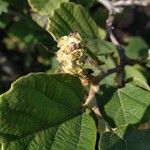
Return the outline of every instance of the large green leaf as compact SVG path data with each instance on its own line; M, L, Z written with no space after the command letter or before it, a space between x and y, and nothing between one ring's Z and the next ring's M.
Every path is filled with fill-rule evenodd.
M150 92L141 88L137 87L136 86L131 84L127 84L124 88L118 89L117 91L113 93L112 97L110 97L110 99L104 107L105 111L109 118L110 118L115 121L116 125L118 126L126 124L132 124L140 122L144 116L146 112L149 108L148 108L150 104Z
M54 10L59 7L60 3L64 2L68 2L70 0L28 0L30 6L32 7L33 11L40 13L42 15L52 15Z
M79 116L75 118L65 122L57 126L49 128L45 130L40 130L28 136L25 135L24 137L20 138L18 138L9 142L3 144L4 149L7 150L26 150L24 149L33 150L93 150L95 149L96 137L96 128L95 123L93 119L90 115L86 114L81 115L83 116Z
M107 132L103 134L100 140L99 145L99 149L102 150L149 150L150 148L150 130L139 130L131 127L125 126L119 128L113 132Z
M16 138L29 135L37 131L51 127L59 124L73 117L82 113L82 102L84 98L83 95L83 89L79 79L73 76L69 75L64 75L60 74L56 75L50 75L42 73L37 73L33 74L30 74L26 76L21 78L11 85L11 89L7 92L0 96L0 138L4 139L5 138L12 138L12 137Z
M84 39L82 40L89 38L93 39L98 38L104 38L105 34L104 30L99 28L94 21L90 16L84 9L82 6L69 2L71 3L61 3L59 8L55 10L53 15L50 18L50 22L48 31L51 33L55 40L57 40L61 37L65 35L67 35L71 32L77 31L81 36Z

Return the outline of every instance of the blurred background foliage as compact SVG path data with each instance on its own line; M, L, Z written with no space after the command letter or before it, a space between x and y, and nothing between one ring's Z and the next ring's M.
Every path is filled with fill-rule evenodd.
M57 50L57 43L53 39L50 34L37 24L33 19L36 17L36 21L44 23L44 18L37 18L30 8L26 0L0 0L0 94L9 89L11 83L18 78L31 72L49 72L58 66L57 62L55 58L55 53ZM120 43L124 45L128 56L132 58L140 58L147 57L150 44L150 9L142 7L129 7L116 17L115 24L116 29L115 33ZM105 28L105 24L107 17L107 10L94 0L70 0L82 5L90 14L98 25L103 28ZM149 84L150 80L150 68L143 66L138 66L129 69L136 77L137 69L146 79ZM109 40L107 36L106 39Z

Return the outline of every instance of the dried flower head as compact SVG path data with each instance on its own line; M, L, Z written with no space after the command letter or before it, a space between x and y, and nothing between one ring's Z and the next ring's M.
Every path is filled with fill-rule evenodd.
M60 48L57 53L57 58L61 65L61 68L62 72L67 73L68 73L82 77L84 77L84 67L83 67L86 56L86 54L84 50L84 46L83 41L79 34L76 32L72 32L74 33L70 33L68 36L64 36L59 39L58 43L58 47Z

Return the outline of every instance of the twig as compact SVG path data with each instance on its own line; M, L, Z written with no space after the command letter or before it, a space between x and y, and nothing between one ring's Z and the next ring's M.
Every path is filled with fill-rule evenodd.
M99 110L95 95L98 91L99 90L99 86L97 84L96 86L92 84L91 83L89 93L87 98L86 99L85 104L83 105L88 106L90 106L93 111L94 111L97 116L101 116L101 114Z
M89 107L92 109L96 116L98 121L98 130L100 133L101 134L104 132L109 131L111 130L110 126L108 124L103 118L99 109L96 99L96 93L97 93L99 89L99 85L93 85L91 82L89 93L87 98L86 99L84 106Z

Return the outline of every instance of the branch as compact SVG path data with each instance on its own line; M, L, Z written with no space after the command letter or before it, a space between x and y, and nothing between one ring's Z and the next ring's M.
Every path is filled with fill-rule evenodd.
M101 72L98 76L94 77L91 79L91 83L94 85L99 85L99 84L103 79L112 74L120 70L120 66L118 66L116 67L111 69Z
M122 47L115 36L113 32L114 26L113 28L113 23L115 18L116 12L117 14L116 8L119 7L121 8L121 6L128 6L133 5L146 6L150 5L150 0L120 0L115 2L107 0L96 0L100 3L109 11L109 15L107 20L106 21L107 30L110 38L113 44L117 46L116 47L118 51L118 53L120 57L120 63L123 63L121 64L120 65L120 66L126 63L128 64L130 62L131 65L131 59L130 59L126 56L124 48ZM141 62L141 60L132 60L134 64L138 62L142 63Z
M103 5L108 11L114 14L120 12L121 8L122 9L121 7L126 6L131 6L135 5L140 6L146 6L150 5L150 0L120 0L115 2L107 0L96 0Z
M150 5L150 0L120 0L116 2L113 2L113 6L118 7L127 6L131 6L135 5L140 6L146 6Z
M109 69L100 73L99 75L95 76L92 77L90 83L91 81L92 85L96 86L94 87L98 86L101 81L108 76L114 73L118 72L122 72L122 71L126 65L128 65L132 66L138 63L138 64L142 64L145 63L145 59L140 59L142 60L136 59L138 60L132 59L130 59L126 57L125 61L124 59L123 62L121 61L120 65L116 66L115 68Z
M107 74L103 73L95 79L97 80L93 82L97 83L100 82L105 76L106 74L106 77L108 73L108 76L110 72L111 73L113 71L117 72L116 80L119 88L120 87L123 85L124 71L124 65L126 62L126 60L128 60L127 56L125 55L125 51L123 47L120 44L115 36L113 32L114 26L113 28L113 24L115 17L115 13L116 15L115 11L113 11L111 10L114 9L115 10L115 6L113 5L111 1L108 2L111 4L112 8L113 9L110 9L106 7L107 8L109 12L108 19L106 21L106 25L109 36L112 42L116 47L118 51L119 57L119 65L118 63L119 67L118 68L115 68L106 72L106 73ZM107 3L106 2L106 0L103 0L103 4ZM119 68L119 71L118 69Z

